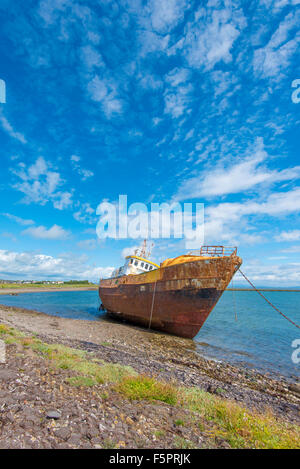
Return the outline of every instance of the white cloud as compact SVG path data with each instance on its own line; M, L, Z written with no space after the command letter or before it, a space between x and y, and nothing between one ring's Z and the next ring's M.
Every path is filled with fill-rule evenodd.
M0 250L0 275L5 278L34 279L86 279L99 282L99 278L110 276L114 267L99 267L89 264L85 256L63 255L56 257L28 252L17 252L4 250Z
M296 253L300 253L300 245L293 245L295 246L291 246L287 248L281 250L280 252L285 253L292 253L290 254Z
M163 34L166 33L172 29L184 18L184 14L187 10L189 6L188 0L149 0L148 3L148 9L150 10L151 22L152 26L155 31Z
M96 225L97 220L95 216L94 215L95 211L91 206L90 204L86 202L79 205L79 209L73 214L74 219L75 219L81 223L87 223L91 224L95 223Z
M60 12L64 12L68 6L72 5L72 0L42 0L40 3L38 12L41 17L45 22L48 26L56 22L59 14Z
M164 112L171 115L173 118L177 118L181 116L186 110L191 100L190 96L193 90L193 86L188 82L189 76L189 70L182 68L183 69L175 68L170 73L166 75L165 80L168 85L166 90L164 94L165 106Z
M177 49L181 50L190 66L196 68L203 68L207 70L211 70L215 64L221 61L227 63L232 60L231 51L233 44L240 34L241 29L245 26L246 21L241 10L237 8L232 8L228 5L221 9L217 9L213 6L207 8L200 7L196 13L193 21L188 23L186 27L184 40L178 44ZM177 52L175 47L174 52Z
M300 188L296 188L286 192L280 192L274 193L268 196L265 201L258 202L258 201L249 200L243 203L238 202L234 203L221 203L217 205L213 205L205 207L205 224L204 228L205 234L205 243L209 245L213 241L221 241L250 244L263 241L264 237L270 237L274 233L264 233L258 234L252 231L257 228L257 223L252 225L254 217L262 218L265 217L281 217L300 212Z
M93 79L89 81L87 88L90 96L93 101L100 102L102 105L103 110L106 116L109 118L114 114L119 114L123 112L123 107L122 100L118 97L117 88L116 84L111 80L105 79L101 79L97 74Z
M264 149L262 142L258 139L253 154L244 158L237 163L225 166L222 162L215 168L211 170L201 171L197 176L185 180L181 185L175 198L181 200L191 198L208 197L212 197L244 192L259 185L270 185L277 182L298 179L300 176L300 166L289 168L282 170L272 170L261 164L266 160L268 156Z
M80 157L76 155L72 155L70 159L71 159L72 165L74 170L81 176L81 180L84 181L93 176L95 176L94 175L93 171L86 169L82 168L79 162L81 159Z
M260 259L256 259L251 262L245 262L241 268L256 286L276 286L280 287L289 286L300 286L300 263L294 262L286 263L268 264L266 265L262 263ZM238 272L234 278L235 283L244 283L249 286Z
M139 41L141 49L140 54L143 57L150 53L158 52L162 52L167 50L170 38L169 35L163 36L156 33L150 30L146 30L142 29L142 30L138 32Z
M7 119L0 110L0 122L3 129L9 135L13 138L21 142L21 143L25 144L28 142L27 141L24 135L20 133L15 131L12 125L11 125Z
M300 230L293 230L289 231L284 231L280 233L281 234L275 236L275 240L280 242L281 241L286 241L290 242L292 241L296 241L300 240Z
M133 255L135 251L136 250L140 248L140 245L134 245L136 246L127 247L122 250L121 257L124 258L130 255Z
M71 155L71 158L70 158L72 162L79 162L81 158L79 156L75 155Z
M64 183L59 174L60 173L50 170L49 165L43 157L39 157L36 162L27 168L24 163L20 163L17 170L13 169L12 172L22 181L15 184L13 187L24 194L25 196L22 200L23 203L29 204L33 202L44 205L51 200L55 208L61 210L72 205L72 192L63 192L57 189Z
M104 67L105 65L102 58L100 53L92 46L88 45L81 48L80 53L81 59L83 64L87 69L91 70L95 67Z
M11 220L16 222L17 223L21 225L27 226L29 225L33 225L35 222L33 220L29 219L24 219L20 217L16 216L12 214L6 213L1 214L4 216L5 216Z
M277 80L279 80L281 73L285 73L291 63L292 59L296 52L300 41L300 37L298 32L298 28L300 20L300 16L299 12L292 13L291 11L279 25L277 29L273 34L268 44L264 47L256 50L254 54L253 67L256 74L265 77L271 77ZM294 35L291 34L294 29Z
M14 235L13 233L7 232L2 232L1 235L2 236L12 240L14 242L18 241L17 240L17 239Z
M64 240L70 237L70 232L55 224L50 228L48 229L43 226L32 227L28 228L21 233L24 235L29 235L37 239L58 240Z

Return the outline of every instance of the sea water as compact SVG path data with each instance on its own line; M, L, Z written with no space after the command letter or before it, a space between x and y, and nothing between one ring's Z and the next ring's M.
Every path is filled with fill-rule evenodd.
M295 350L291 345L295 340L300 338L300 330L291 324L262 299L255 291L225 291L218 303L202 328L194 339L197 351L203 356L244 366L294 379L299 376L300 364L293 362L292 355ZM71 291L67 292L43 292L18 294L18 296L0 295L0 304L36 310L52 315L75 319L98 320L103 319L105 313L99 312L98 308L100 303L97 291ZM300 292L266 292L265 296L283 312L296 322L300 324Z

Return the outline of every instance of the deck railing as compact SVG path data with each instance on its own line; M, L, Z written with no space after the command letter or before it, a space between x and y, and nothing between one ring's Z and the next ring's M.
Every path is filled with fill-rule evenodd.
M202 246L200 250L196 250L189 253L190 254L195 255L199 255L203 257L218 257L231 256L235 256L237 252L237 247L225 246L218 245L216 246Z

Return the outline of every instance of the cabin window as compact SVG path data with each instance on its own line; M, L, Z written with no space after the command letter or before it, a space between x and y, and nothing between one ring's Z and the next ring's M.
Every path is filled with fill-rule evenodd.
M150 265L149 270L152 270L154 268L151 266Z
M138 262L137 259L134 263L135 266L138 266Z
M130 259L130 264L134 263L133 262L133 259Z
M148 264L145 264L145 269L148 269Z
M144 262L142 262L141 265L141 267L144 267Z

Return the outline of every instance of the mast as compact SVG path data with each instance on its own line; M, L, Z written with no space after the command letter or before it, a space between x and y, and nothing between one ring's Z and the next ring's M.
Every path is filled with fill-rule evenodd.
M146 250L147 244L146 239L144 239L142 247L140 249L140 257L145 258L146 256Z

